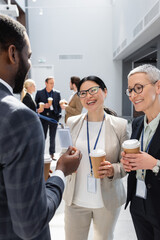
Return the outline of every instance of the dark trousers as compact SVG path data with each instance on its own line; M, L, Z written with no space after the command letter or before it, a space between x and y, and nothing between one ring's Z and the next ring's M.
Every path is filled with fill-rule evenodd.
M135 196L132 200L131 203L130 210L133 222L138 240L160 240L160 227L157 219L158 219L155 212L154 207L149 196L148 195L146 200Z
M57 124L51 123L47 122L49 121L41 120L42 125L43 127L45 138L46 140L48 130L49 128L49 154L54 154L55 152L55 141L57 126Z

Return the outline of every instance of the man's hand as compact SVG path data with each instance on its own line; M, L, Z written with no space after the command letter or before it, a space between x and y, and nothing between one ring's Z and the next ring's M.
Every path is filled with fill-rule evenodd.
M67 104L60 104L61 109L65 110L65 108L69 105Z
M44 106L44 108L49 109L51 105L49 103L45 103Z
M62 99L62 101L61 99L59 103L61 108L62 109L64 110L68 105L68 102L64 99Z
M82 156L81 152L74 147L72 147L70 146L66 152L60 157L57 163L56 170L60 170L63 171L64 175L66 176L71 174L76 171L80 163L80 161L82 157Z

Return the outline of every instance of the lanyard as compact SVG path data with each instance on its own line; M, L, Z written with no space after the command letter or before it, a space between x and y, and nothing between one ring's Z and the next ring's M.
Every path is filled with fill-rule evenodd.
M91 170L91 175L93 175L92 165L91 161L90 152L90 148L89 137L89 133L88 118L88 113L87 115L87 137L88 149L88 153L89 159ZM95 143L94 148L95 150L99 139L99 138L102 128L105 117L105 116L104 114L100 129L99 130Z
M143 151L143 143L144 133L144 129L143 127L141 138L141 151ZM145 152L149 153L148 152L149 148L153 138L153 135L151 139L149 142ZM142 177L144 180L144 169L142 169Z

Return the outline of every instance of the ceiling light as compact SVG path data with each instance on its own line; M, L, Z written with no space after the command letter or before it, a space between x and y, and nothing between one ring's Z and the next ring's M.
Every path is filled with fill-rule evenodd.
M12 17L18 17L19 16L19 12L17 6L18 5L15 5L11 4L10 0L8 0L8 4L7 5L3 4L0 5L0 13L8 15Z
M43 15L43 10L44 9L40 8L39 13L39 15Z

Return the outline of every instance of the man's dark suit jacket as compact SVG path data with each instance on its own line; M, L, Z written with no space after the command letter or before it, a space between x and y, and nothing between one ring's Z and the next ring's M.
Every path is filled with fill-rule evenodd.
M44 135L41 124L37 115L12 95L10 91L0 82L0 107L1 111L0 118L0 240L18 240L22 239L43 240L50 240L49 222L52 218L61 200L64 187L62 179L56 176L49 178L45 184L43 175L44 167Z
M147 170L146 173L145 181L147 189L147 195L151 200L154 209L157 216L159 223L159 227L160 225L160 172L156 175L151 171L153 170ZM157 159L160 159L160 122L155 133L152 140L148 153ZM126 206L126 208L128 204L132 199L134 195L135 197L136 187L136 171L131 171L133 172L129 173L128 180L128 189ZM144 116L142 116L137 118L133 121L132 132L131 138L134 139L139 139L143 128L144 126Z
M53 104L53 110L48 109L44 109L44 110L41 114L45 116L49 116L54 118L54 119L58 121L60 119L61 115L61 108L59 102L61 99L60 92L56 90L52 91L54 90L50 91L52 92L53 101L52 106ZM38 107L39 107L39 103L41 102L48 103L48 99L49 95L48 97L45 87L44 89L37 91L35 99L36 102Z
M26 93L26 94L23 99L22 102L28 107L32 110L36 112L36 104L33 100L29 93Z

